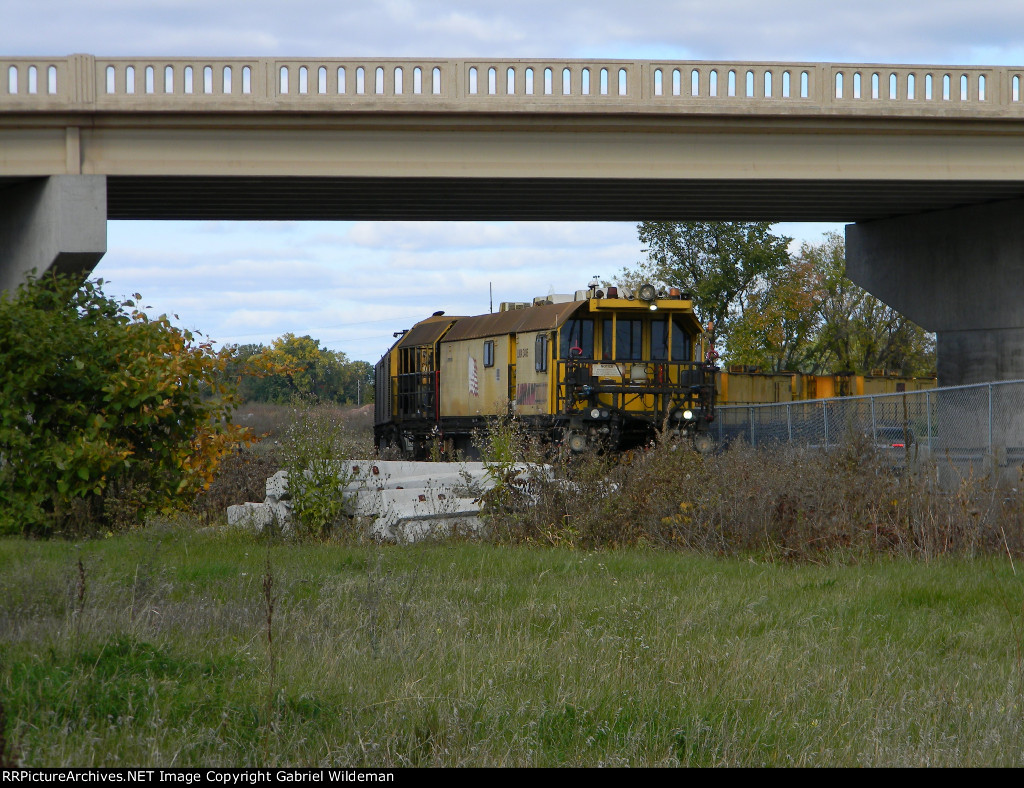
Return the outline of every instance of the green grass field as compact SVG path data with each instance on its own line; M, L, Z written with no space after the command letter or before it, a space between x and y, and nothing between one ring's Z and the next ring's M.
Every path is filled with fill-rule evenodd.
M268 544L239 533L202 531L183 522L90 542L0 540L0 696L6 716L5 759L27 765L376 765L711 765L1024 766L1024 579L1005 558L910 560L886 558L798 564L639 550L593 552L457 543L404 547Z

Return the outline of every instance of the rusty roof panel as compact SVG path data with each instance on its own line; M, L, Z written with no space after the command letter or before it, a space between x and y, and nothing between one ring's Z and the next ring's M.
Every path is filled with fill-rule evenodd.
M577 310L586 305L587 301L575 301L563 303L536 306L515 310L459 319L457 323L445 337L445 341L452 341L525 332L548 330L559 326Z
M455 316L432 316L416 324L399 339L394 347L411 347L429 345L433 345L454 322L466 319Z

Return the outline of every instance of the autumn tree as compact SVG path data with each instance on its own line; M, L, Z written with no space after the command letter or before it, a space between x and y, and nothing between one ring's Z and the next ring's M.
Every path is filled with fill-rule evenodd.
M270 347L259 345L244 345L233 348L233 358L229 373L238 376L241 394L246 400L285 403L297 397L325 402L349 403L372 401L373 383L373 366L364 361L350 361L344 353L322 347L320 341L308 336L296 336L290 332L273 341Z
M829 232L821 244L802 244L798 259L814 271L813 292L818 326L814 342L814 356L817 368L834 372L846 371L867 374L874 370L898 371L905 375L932 375L936 366L934 336L848 279L845 274L845 244L842 236Z
M728 339L729 360L735 363L754 366L764 371L794 371L817 372L819 364L816 348L816 340L820 324L820 319L815 298L817 278L813 262L798 258L792 260L769 278L762 280L749 292L741 318L733 322Z
M143 514L191 497L208 483L220 459L245 433L228 422L235 403L231 386L221 375L228 356L194 333L175 327L165 315L153 320L135 307L138 298L118 301L102 294L102 280L84 282L51 275L31 279L14 292L0 294L0 534L80 533L135 524Z

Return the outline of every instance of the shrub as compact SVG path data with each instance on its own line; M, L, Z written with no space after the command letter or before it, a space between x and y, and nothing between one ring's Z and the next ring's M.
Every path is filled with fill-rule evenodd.
M1010 489L998 488L989 476L964 476L958 485L938 485L934 467L917 474L894 474L888 458L856 441L830 452L796 447L754 448L739 441L723 451L703 457L682 444L665 441L641 451L618 456L582 455L558 466L559 480L537 486L536 495L524 500L508 499L504 507L492 511L490 535L499 542L568 545L590 550L642 545L720 555L758 553L778 560L815 561L834 555L856 556L871 553L930 558L941 555L1024 554L1024 484Z
M165 315L151 320L130 300L117 301L102 294L102 280L80 282L66 277L48 275L41 279L33 277L13 293L0 294L0 534L48 535L57 532L76 534L131 525L143 514L194 494L208 483L221 456L243 437L246 431L227 422L234 405L230 386L219 373L226 357L188 331L175 327Z

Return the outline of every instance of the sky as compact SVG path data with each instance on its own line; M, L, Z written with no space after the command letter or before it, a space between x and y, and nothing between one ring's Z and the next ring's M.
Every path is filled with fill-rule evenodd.
M661 0L559 0L359 0L0 0L0 53L5 55L194 56L593 58L914 63L950 65L1018 65L1024 62L1024 3L981 0L792 0ZM352 359L375 362L393 341L393 334L441 308L451 315L488 312L491 287L495 304L584 288L595 274L606 280L644 258L633 223L491 222L140 222L108 222L108 251L94 272L111 296L140 293L151 312L177 315L176 324L199 331L218 344L268 343L285 333L308 334ZM838 224L784 224L775 231L800 241L819 242L825 231L842 229Z

